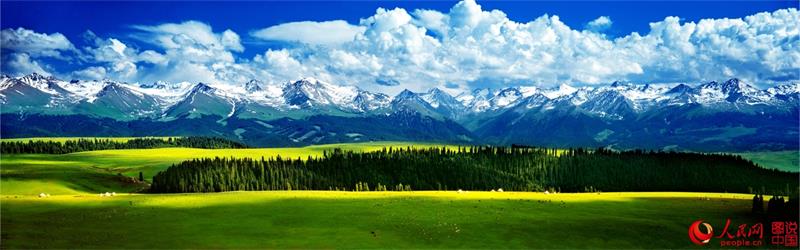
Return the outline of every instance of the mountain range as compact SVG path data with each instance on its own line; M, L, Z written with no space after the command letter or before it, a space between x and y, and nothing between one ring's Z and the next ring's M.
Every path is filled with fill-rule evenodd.
M710 151L731 150L772 150L797 149L800 124L798 112L800 85L795 82L764 89L757 88L738 79L691 84L637 84L617 82L599 86L540 88L531 86L510 87L501 89L477 89L453 96L438 88L419 93L406 90L394 96L366 91L353 86L342 86L309 77L281 84L269 84L256 80L238 84L178 83L159 82L136 84L107 80L97 81L65 80L34 74L18 77L0 76L0 133L3 138L41 136L126 136L199 135L227 137L258 146L293 146L326 143L384 140L425 141L472 144L519 144L566 147L599 147Z

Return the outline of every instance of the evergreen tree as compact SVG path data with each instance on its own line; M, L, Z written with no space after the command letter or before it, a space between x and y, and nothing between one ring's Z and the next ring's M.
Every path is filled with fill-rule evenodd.
M117 149L141 149L171 147L210 148L247 148L247 145L237 142L221 138L203 137L187 137L171 138L166 139L160 138L138 138L129 140L122 142L109 139L87 139L67 140L63 142L39 140L37 141L30 140L26 142L18 141L0 142L0 153L7 154L62 154L85 151Z
M358 153L339 150L325 152L322 157L304 159L264 158L256 160L245 158L208 158L188 160L172 166L154 176L151 188L152 192L213 192L243 190L324 190L335 189L359 191L380 190L404 191L417 190L440 190L445 189L488 190L502 188L507 191L587 192L652 191L739 192L747 192L754 187L761 187L762 192L789 194L798 192L787 187L797 187L800 174L764 169L738 156L719 154L637 151L616 152L601 148L595 150L522 147L495 147L473 146L451 150L444 148L389 148L373 152Z

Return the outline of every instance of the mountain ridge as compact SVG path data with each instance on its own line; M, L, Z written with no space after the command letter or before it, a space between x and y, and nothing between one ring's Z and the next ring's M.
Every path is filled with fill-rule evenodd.
M198 132L213 134L228 134L240 128L226 128L228 120L253 120L267 123L284 118L291 119L286 128L309 133L304 139L317 135L316 141L352 140L356 137L340 137L340 133L369 135L345 131L328 131L325 136L302 127L303 120L313 119L368 125L352 119L370 120L383 119L411 128L400 138L423 139L412 132L414 126L419 126L416 133L430 134L432 128L447 129L440 133L443 138L425 137L430 140L482 143L562 144L566 146L643 146L635 140L653 141L649 148L684 148L716 142L728 145L742 144L736 140L759 141L753 148L798 148L797 142L788 140L797 134L798 98L800 83L791 83L760 89L735 78L720 82L713 81L696 84L640 84L614 82L607 85L575 87L564 84L554 88L545 89L532 86L509 87L500 89L476 89L454 96L438 88L418 93L406 90L394 96L368 91L352 86L341 86L308 77L280 84L268 84L255 80L233 85L182 82L173 84L160 81L138 85L110 80L94 81L73 80L69 82L36 74L20 77L0 76L0 102L3 114L67 116L74 115L95 119L109 118L121 121L148 120L166 122L173 120L204 121L201 117L210 116L223 127ZM297 133L286 133L284 140L298 140ZM247 133L239 131L229 136L243 140ZM658 136L666 136L671 145L656 142ZM731 121L721 124L707 119L711 117ZM4 126L3 133L7 135L17 132ZM379 134L384 132L366 129L360 132ZM541 129L550 130L552 134L532 132ZM768 145L770 141L757 138L774 138L775 145ZM296 143L314 144L314 141L300 140ZM765 119L776 119L780 122L758 122ZM328 124L346 131L346 126Z

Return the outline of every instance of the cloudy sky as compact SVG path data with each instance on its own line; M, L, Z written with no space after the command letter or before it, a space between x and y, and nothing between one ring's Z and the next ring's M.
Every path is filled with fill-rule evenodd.
M364 89L395 93L406 88L417 91L438 87L455 91L478 87L499 87L513 85L553 86L564 83L575 85L605 84L618 80L649 83L717 81L735 77L763 87L798 79L800 68L800 20L795 1L698 1L664 2L660 1L562 2L534 1L478 2L467 0L461 2L427 1L273 2L201 3L166 2L1 2L0 41L3 73L13 75L37 72L67 79L112 79L132 82L179 81L241 84L250 79L279 83L308 76L344 85L356 85Z

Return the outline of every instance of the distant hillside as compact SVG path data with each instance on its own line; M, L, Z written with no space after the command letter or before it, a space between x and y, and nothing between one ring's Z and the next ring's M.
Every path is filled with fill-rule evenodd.
M68 81L32 74L21 77L0 76L0 103L3 107L1 132L4 138L47 136L218 136L258 146L288 146L380 140L427 141L501 145L522 144L556 147L600 147L703 151L738 151L797 150L800 122L800 85L792 83L761 89L735 78L722 82L713 81L694 84L639 84L616 82L607 85L576 87L564 85L548 90L527 85L500 89L476 89L453 96L440 88L418 93L406 90L394 96L366 91L353 86L344 86L309 78L278 84L268 84L255 80L244 83L213 84L205 83L174 83L132 84L114 81Z

